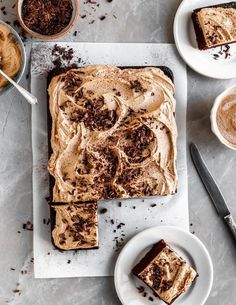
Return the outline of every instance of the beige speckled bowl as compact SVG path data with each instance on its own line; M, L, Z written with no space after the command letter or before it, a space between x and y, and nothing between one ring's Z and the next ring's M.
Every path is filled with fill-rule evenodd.
M73 26L78 16L78 0L72 0L73 10L72 17L70 22L67 27L60 32L54 35L43 35L33 31L28 28L25 24L22 18L22 8L23 0L17 0L16 7L17 12L17 17L23 29L29 34L34 37L38 38L42 40L50 40L55 39L59 37L63 36L69 32Z
M218 96L217 97L214 102L213 106L211 110L211 116L210 114L211 123L211 127L212 131L216 136L222 144L223 144L227 147L236 151L236 147L231 143L226 140L222 135L218 127L217 122L217 111L220 104L224 98L228 95L232 93L236 93L236 85L227 89Z

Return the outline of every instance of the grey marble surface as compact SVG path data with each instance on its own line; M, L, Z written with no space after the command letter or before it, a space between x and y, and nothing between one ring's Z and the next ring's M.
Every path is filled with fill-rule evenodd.
M35 280L33 276L32 249L32 232L23 230L22 223L32 219L32 189L31 175L32 169L30 115L30 107L14 90L7 95L0 97L0 208L1 215L0 228L0 269L1 273L0 288L0 305L7 303L15 304L42 304L101 305L120 304L115 292L112 278L89 278L67 279ZM176 10L181 0L113 0L110 4L105 0L99 0L100 6L94 11L89 4L84 4L85 1L80 1L80 15L87 14L84 19L80 17L73 31L61 40L72 40L100 42L173 42L172 25ZM193 141L197 143L208 166L223 192L234 217L236 218L236 206L235 201L236 187L236 153L224 147L214 136L210 130L209 114L215 96L228 86L236 83L236 79L227 81L219 81L205 78L188 69L188 114L187 118L188 134L188 142ZM212 258L214 266L214 285L206 305L231 305L235 303L236 297L236 246L226 228L216 214L208 195L203 187L189 157L188 162L189 186L189 200L191 229L206 245ZM6 6L7 15L1 14L2 19L10 21L15 20L15 11L12 7L16 1L6 0L1 0L0 7ZM27 70L21 84L29 87L29 82L26 78ZM98 18L107 13L103 22ZM28 55L30 48L30 39L27 43ZM76 30L80 31L76 37L72 34ZM13 292L14 288L20 292Z

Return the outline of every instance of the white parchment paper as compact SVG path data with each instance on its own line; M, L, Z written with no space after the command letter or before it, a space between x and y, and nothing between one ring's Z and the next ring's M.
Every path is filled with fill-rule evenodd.
M48 179L47 164L48 160L47 131L47 74L54 66L52 62L55 58L52 53L55 42L34 43L32 47L31 66L31 92L37 96L39 102L37 106L32 107L32 140L33 162L33 198L34 220L34 270L36 278L48 278L93 276L113 276L114 265L120 250L118 249L134 235L144 229L156 225L173 225L188 229L189 222L188 213L187 169L186 156L186 119L187 97L187 85L186 68L176 51L175 46L170 44L123 44L101 43L56 43L66 48L73 48L74 56L70 63L91 64L108 64L122 66L167 66L173 71L176 88L176 98L177 102L176 115L178 130L178 157L177 164L179 180L177 195L169 197L157 197L142 199L104 201L99 201L99 210L106 207L108 212L99 215L99 237L100 249L94 250L71 252L60 252L54 249L50 241L49 209L45 199L48 195Z

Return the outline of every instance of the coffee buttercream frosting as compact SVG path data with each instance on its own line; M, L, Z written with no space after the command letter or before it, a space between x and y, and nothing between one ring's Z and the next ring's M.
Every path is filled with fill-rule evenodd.
M50 174L56 179L53 191L53 201L62 202L89 201L112 198L124 198L174 194L176 190L177 181L176 166L176 147L177 129L174 115L175 111L174 86L171 80L159 68L125 69L104 65L93 65L85 67L73 69L54 77L48 87L50 110L52 119L51 142L52 153L48 167Z

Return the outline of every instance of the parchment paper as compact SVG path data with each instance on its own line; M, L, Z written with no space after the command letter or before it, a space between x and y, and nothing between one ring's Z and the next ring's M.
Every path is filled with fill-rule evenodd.
M70 63L91 64L108 64L122 66L155 66L162 65L167 66L173 71L175 80L177 105L176 112L176 117L178 128L178 157L177 164L179 181L177 194L170 197L157 197L142 199L103 201L99 201L99 209L108 208L106 214L99 214L99 236L100 248L95 250L72 252L60 252L54 249L50 241L49 209L45 198L48 196L48 179L47 164L48 160L47 133L47 87L46 82L47 74L54 66L52 52L55 42L46 42L42 43L33 43L31 61L31 91L39 99L39 104L32 108L32 140L33 162L33 198L34 220L34 272L36 278L48 278L93 276L113 276L114 265L121 247L133 236L145 228L157 225L173 225L181 227L187 230L189 225L188 210L187 172L186 153L186 119L187 97L187 85L186 68L176 51L175 46L170 44L131 44L93 43L56 43L66 48L73 48L74 56ZM119 226L120 222L124 224Z

